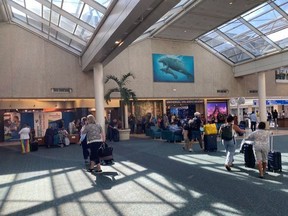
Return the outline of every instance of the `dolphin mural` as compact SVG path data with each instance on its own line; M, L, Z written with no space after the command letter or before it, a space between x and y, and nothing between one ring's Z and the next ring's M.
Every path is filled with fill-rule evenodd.
M159 69L167 74L173 75L174 79L178 79L178 77L176 73L180 73L186 75L188 79L192 79L193 77L193 75L187 71L183 62L180 58L164 56L160 58L159 57L158 62L163 64L163 67Z

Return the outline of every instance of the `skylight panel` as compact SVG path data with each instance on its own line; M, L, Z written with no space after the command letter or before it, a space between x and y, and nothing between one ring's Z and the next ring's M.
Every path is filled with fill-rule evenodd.
M87 42L89 41L93 33L89 31L78 25L76 29L75 34L77 36L83 40Z
M42 17L42 11L41 4L38 2L34 0L28 0L30 1L26 1L26 8L30 11L36 14L41 17Z
M24 0L14 0L12 1L22 6L23 7L25 7L24 2Z
M91 7L87 4L86 4L84 8L83 12L80 19L87 23L95 28L97 27L100 21L103 16L104 15L93 8Z
M73 33L75 29L76 25L75 23L68 19L63 16L61 16L59 26L60 27L69 32L69 33Z
M59 32L57 34L57 40L58 40L68 45L70 44L71 39L63 34Z
M280 6L281 5L285 3L286 4L287 4L287 0L275 0L274 3Z
M277 11L273 10L269 12L255 18L249 21L249 23L253 25L253 26L257 28L270 22L274 20L276 20L282 17L282 15L280 15Z
M84 4L82 1L78 0L71 0L67 1L64 1L63 4L62 9L73 15L78 18L79 18Z
M280 8L287 13L288 13L288 5L287 0L285 2L287 3L282 5L281 4ZM276 2L275 1L275 3L276 3Z
M282 40L287 38L288 36L288 28L286 28L282 30L266 36L268 37L268 38L272 40L272 41L276 43Z
M43 7L43 18L47 20L48 22L50 20L50 16L51 10L48 8L44 6Z
M72 39L70 46L80 52L84 49L84 46L80 44L73 40Z
M107 8L108 8L108 7L110 4L112 0L93 0L96 2L102 5Z
M28 16L28 24L41 31L42 31L42 24L38 21L37 21L31 17Z
M53 11L52 10L51 22L56 25L58 26L60 16L57 12Z
M62 8L62 0L52 0L53 4L59 7L60 8Z
M18 10L11 6L12 14L13 12L13 17L14 17L22 21L26 22L27 21L26 18L26 14Z

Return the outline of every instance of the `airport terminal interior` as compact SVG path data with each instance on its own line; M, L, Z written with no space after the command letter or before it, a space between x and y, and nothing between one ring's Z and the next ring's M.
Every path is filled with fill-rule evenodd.
M288 210L286 203L288 190L287 172L288 166L288 50L288 0L77 0L0 0L0 193L0 215L157 215L238 215L286 215ZM258 178L258 165L247 168L241 146L250 132L252 112L256 114L257 122L265 122L270 134L270 149L281 154L281 169L269 170L263 178ZM113 148L113 161L102 160L102 173L88 172L80 141L81 117L93 114L105 131L107 144ZM184 135L173 133L167 135L161 128L165 117L171 126L176 118L182 125L194 116L195 112L199 112L203 123L216 123L217 131L215 135L216 146L213 151L207 150L193 140L193 150L186 149ZM231 171L224 166L226 151L218 131L228 114L236 115L246 131L235 139L235 153ZM22 155L19 131L28 123L38 149ZM46 143L49 131L67 130L68 145L54 141L52 147ZM136 100L126 99L127 94L135 96ZM203 143L207 142L207 133L203 138ZM111 126L120 132L117 136Z

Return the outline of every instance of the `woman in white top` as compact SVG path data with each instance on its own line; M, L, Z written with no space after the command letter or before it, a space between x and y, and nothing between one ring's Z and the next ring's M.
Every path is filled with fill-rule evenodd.
M30 127L26 124L24 124L22 129L19 131L21 147L22 149L22 154L24 154L30 152L30 142L29 144L30 136Z

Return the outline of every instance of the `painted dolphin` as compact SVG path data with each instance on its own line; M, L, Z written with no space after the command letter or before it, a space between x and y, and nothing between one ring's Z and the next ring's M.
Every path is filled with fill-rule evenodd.
M181 73L187 76L187 78L192 78L192 74L187 71L183 62L180 60L179 59L165 56L166 57L161 57L158 61L158 62L163 64L163 68L161 68L162 71L168 74L171 74L176 80L178 77L173 71Z

